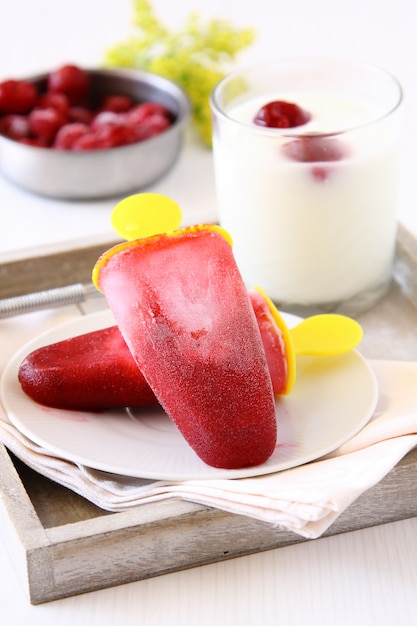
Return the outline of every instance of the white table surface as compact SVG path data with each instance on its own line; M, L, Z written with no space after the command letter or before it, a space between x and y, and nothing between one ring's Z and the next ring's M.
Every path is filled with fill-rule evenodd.
M403 626L417 623L417 518L287 547L33 607L29 604L4 545L0 540L0 604L6 625L63 626L78 624L85 626L176 625L266 626L278 624L300 626L313 625ZM329 55L359 58L384 67L399 77L405 90L406 124L402 181L398 214L401 221L417 235L416 187L417 101L416 59L417 55L417 9L414 0L399 0L390 3L377 0L322 0L279 3L275 0L259 0L255 3L244 3L240 0L154 0L154 5L167 25L180 25L190 9L198 9L204 18L225 17L242 26L255 26L258 36L256 44L239 58L239 64L280 56ZM0 24L0 80L35 73L72 61L89 67L100 63L104 49L127 35L131 11L131 0L74 0L64 3L53 0L15 0L3 3ZM47 200L27 194L0 178L0 262L35 253L37 249L70 247L76 242L100 242L113 239L108 217L114 202L68 203ZM152 189L172 196L181 204L188 223L216 218L216 205L210 152L189 140L176 168ZM76 306L0 321L0 369L20 345L40 332L79 314Z

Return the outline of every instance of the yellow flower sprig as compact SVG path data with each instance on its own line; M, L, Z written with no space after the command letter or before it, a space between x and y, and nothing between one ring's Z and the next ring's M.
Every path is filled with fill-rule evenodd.
M254 31L248 28L234 29L227 20L214 19L203 25L196 13L189 15L183 28L176 32L168 30L156 16L150 2L146 0L133 0L133 18L134 34L125 41L117 44L105 52L105 66L136 68L163 76L175 82L184 89L190 100L193 111L193 121L207 147L211 145L211 118L209 106L209 100L212 89L227 72L238 53L251 44L254 39Z

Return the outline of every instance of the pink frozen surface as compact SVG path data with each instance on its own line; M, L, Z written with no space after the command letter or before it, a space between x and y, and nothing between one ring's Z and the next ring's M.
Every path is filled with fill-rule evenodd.
M261 464L272 454L276 443L276 423L273 391L264 349L252 305L235 262L230 244L217 232L210 229L192 227L174 235L158 236L118 246L101 265L98 278L99 285L105 294L121 332L142 373L165 410L178 427L189 444L203 461L216 467L235 468Z

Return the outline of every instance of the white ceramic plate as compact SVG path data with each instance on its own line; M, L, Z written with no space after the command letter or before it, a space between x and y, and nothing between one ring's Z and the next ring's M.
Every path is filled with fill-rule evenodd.
M33 402L21 389L17 377L19 366L26 355L38 347L113 324L111 312L105 311L80 318L45 333L33 340L16 353L5 369L1 381L0 396L10 421L29 439L65 459L100 470L125 476L155 479L176 480L220 478L240 478L270 473L294 467L316 459L333 451L357 433L370 419L376 405L378 394L376 379L367 363L356 350L342 356L322 358L304 357L298 359L296 384L290 396L277 400L278 441L276 449L268 461L260 466L238 470L223 470L210 467L200 460L162 409L156 408L111 410L98 413L52 409ZM288 315L286 320L291 327L298 319Z

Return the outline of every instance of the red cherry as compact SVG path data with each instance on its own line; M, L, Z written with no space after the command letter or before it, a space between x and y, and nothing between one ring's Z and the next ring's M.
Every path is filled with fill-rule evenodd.
M8 80L0 83L0 113L7 114L26 114L36 105L38 97L36 87L31 83L21 80Z
M91 123L91 127L94 131L105 125L113 124L118 126L122 125L126 123L126 118L124 114L118 113L111 111L106 110L98 112L93 118Z
M49 74L48 79L48 90L52 92L58 92L63 93L68 97L71 104L77 104L83 101L87 95L90 87L90 79L88 73L82 69L74 65L65 65Z
M29 115L29 123L31 132L34 136L43 140L47 144L51 143L59 129L66 123L67 119L62 113L55 109L51 108L45 109L33 109Z
M132 137L133 129L125 124L117 124L109 123L100 125L95 131L98 144L100 148L105 149L122 146L133 142L128 138ZM135 140L135 135L133 135L133 140Z
M292 160L307 163L320 163L311 167L311 172L314 178L321 183L329 178L330 170L325 164L329 162L339 161L347 156L347 151L341 142L333 137L313 136L306 136L285 144L282 149L285 155Z
M170 125L170 121L166 117L159 114L154 114L145 119L141 124L136 126L138 136L141 141L155 136L161 133L166 130Z
M90 132L88 125L80 123L68 123L61 127L56 134L54 142L52 147L58 149L64 150L68 150L72 149L74 145L79 139L85 135Z
M40 96L39 101L37 104L36 108L40 108L44 109L51 108L55 109L67 116L69 109L69 100L65 94L61 93L46 92Z
M139 140L136 127L130 121L129 117L123 113L117 113L110 111L102 111L94 117L90 128L95 132L99 146L102 148L109 148L116 147L133 143Z
M112 111L117 113L129 111L133 105L132 99L127 96L119 95L107 95L103 100L100 107L100 111Z
M128 114L131 122L135 124L140 124L146 119L154 115L160 115L167 118L169 120L171 120L171 113L167 108L160 104L155 102L144 102L135 106L130 110Z
M93 150L117 147L145 140L166 130L172 123L173 117L169 110L161 104L150 101L134 105L130 97L113 93L105 97L99 110L93 110L86 105L89 88L89 74L75 65L66 65L50 73L47 79L47 91L39 96L34 85L26 81L11 80L0 83L0 133L12 139L31 145L50 147L63 150Z
M94 116L93 112L85 107L79 106L71 106L68 111L68 116L69 120L73 122L77 122L85 124L90 124Z
M261 108L256 115L254 119L254 123L261 126L272 128L291 128L306 124L311 119L311 115L302 109L296 104L284 101L272 101Z
M76 139L71 148L76 151L82 151L97 150L101 148L99 144L95 133L90 131Z
M0 120L0 132L4 135L11 139L17 140L30 137L30 129L29 122L27 116L21 115L11 114L6 116Z
M336 161L340 160L346 156L346 150L341 142L333 137L317 136L305 136L298 139L291 141L283 146L284 154L290 159L301 162L323 162Z

